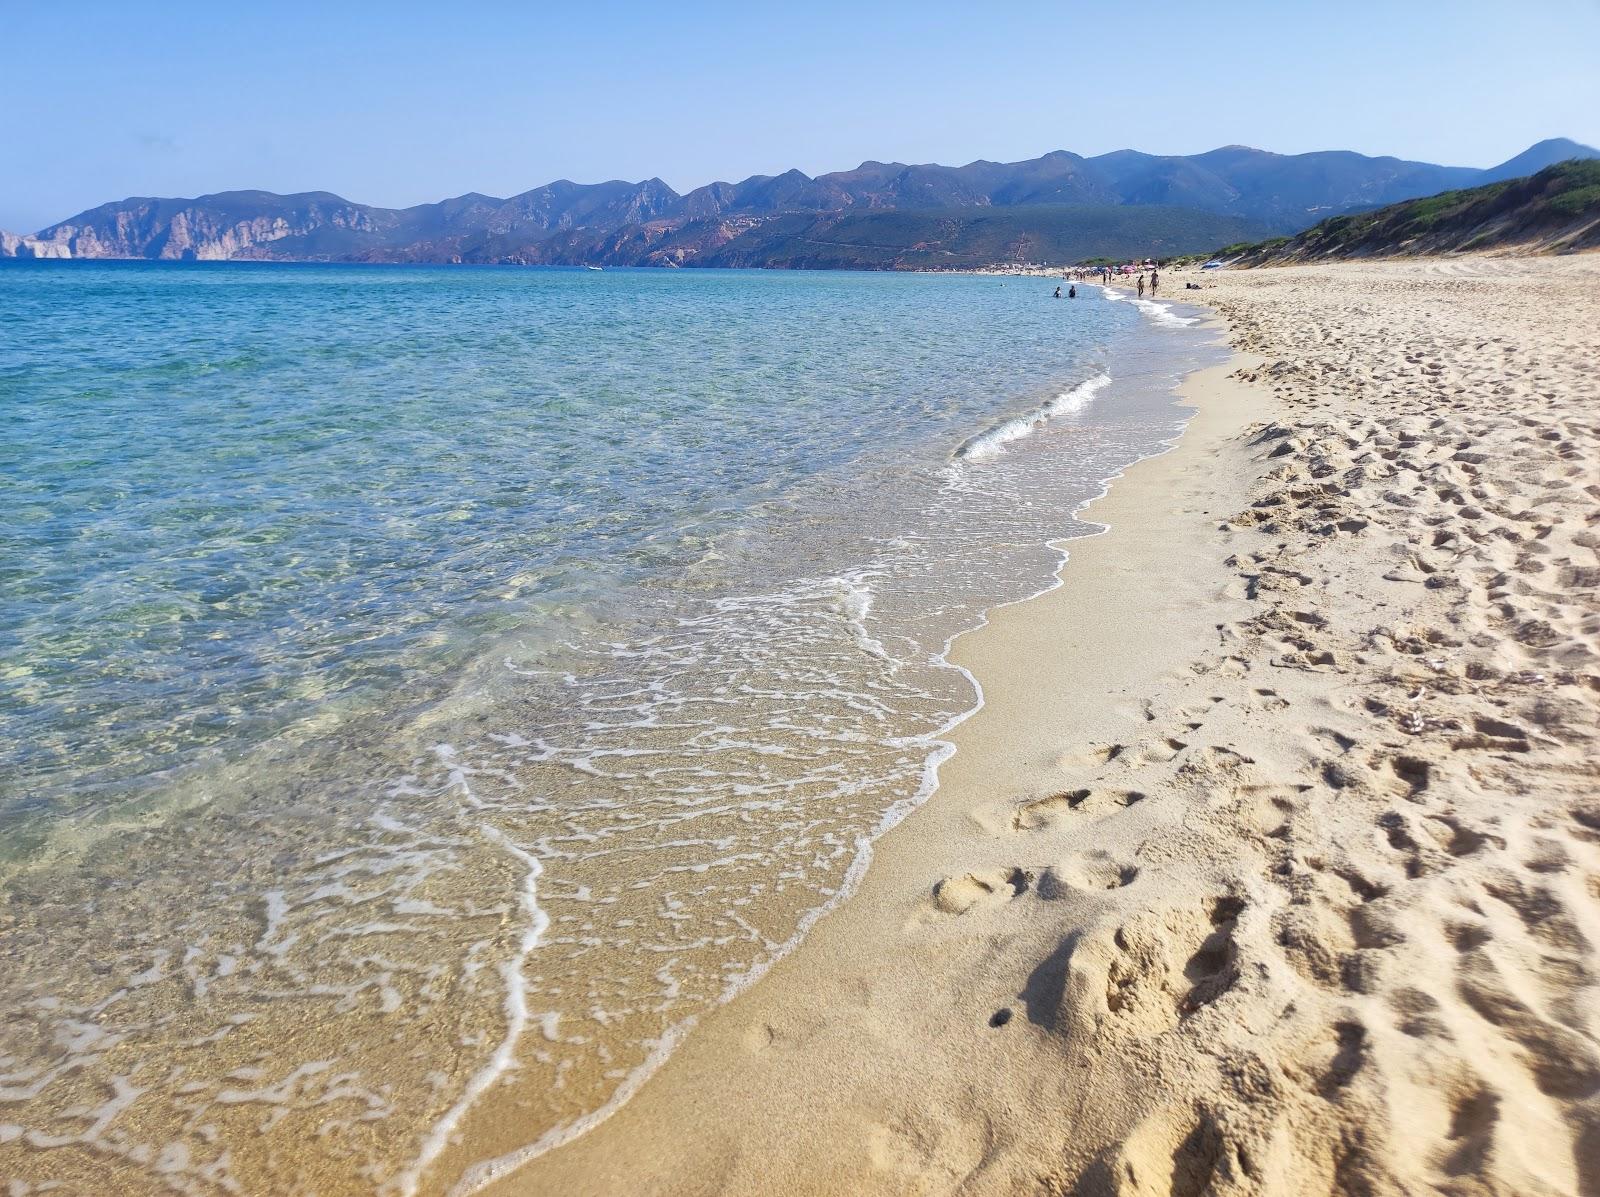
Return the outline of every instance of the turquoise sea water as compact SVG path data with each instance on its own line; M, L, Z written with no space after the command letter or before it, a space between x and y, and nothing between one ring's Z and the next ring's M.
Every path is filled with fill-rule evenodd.
M949 638L1049 583L1076 507L1178 429L1170 384L1205 351L1176 309L1100 299L1053 302L1045 279L840 274L9 262L0 267L0 453L0 928L10 969L0 988L0 1174L151 1191L265 1191L310 1176L320 1192L434 1191L483 1161L558 1141L622 1098L702 1010L745 984L855 882L875 834L927 794L946 728L975 702L972 682L942 659Z
M1086 371L1086 335L1123 315L1100 305L1040 305L1037 284L864 275L618 273L250 266L187 269L123 264L11 268L0 276L9 515L1 536L7 698L0 726L15 801L58 799L71 804L214 747L236 750L331 701L376 697L419 664L444 669L476 651L483 635L518 626L527 605L573 603L638 576L685 567L714 535L811 477L887 466L920 444L936 455L1030 390Z

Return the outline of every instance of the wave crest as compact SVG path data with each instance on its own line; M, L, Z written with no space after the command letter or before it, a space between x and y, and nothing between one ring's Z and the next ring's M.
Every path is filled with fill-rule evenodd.
M1110 374L1102 372L1025 413L1008 419L967 440L957 451L956 458L966 460L984 460L1000 455L1007 444L1026 437L1052 418L1083 409L1111 380Z

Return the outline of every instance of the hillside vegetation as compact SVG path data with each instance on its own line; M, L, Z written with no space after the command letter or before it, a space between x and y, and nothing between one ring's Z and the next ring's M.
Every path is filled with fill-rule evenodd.
M1332 217L1297 235L1254 244L1231 244L1216 255L1247 265L1360 257L1456 253L1515 246L1546 252L1567 252L1600 247L1600 159L1575 159L1549 166L1533 175L1402 202L1366 212Z
M534 247L539 262L572 265L599 257L621 264L818 269L961 269L1023 263L1068 263L1101 253L1119 257L1179 253L1213 245L1221 238L1267 232L1259 222L1182 208L1126 205L1043 205L1017 207L779 215L743 228L689 226L660 237L610 238L601 246L588 239L554 238ZM485 245L480 260L496 260L497 246Z

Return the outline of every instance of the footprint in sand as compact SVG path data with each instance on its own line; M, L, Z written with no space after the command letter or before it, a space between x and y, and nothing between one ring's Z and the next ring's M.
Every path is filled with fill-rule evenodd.
M943 879L934 886L932 896L933 908L946 915L962 915L978 906L1001 906L1028 892L1033 883L1035 873L1018 867L1010 869L979 873L975 872Z
M1281 710L1289 706L1288 701L1282 698L1276 690L1268 688L1257 688L1252 691L1251 704L1269 712Z
M1098 767L1117 759L1126 751L1126 746L1119 743L1091 743L1081 750L1071 751L1060 754L1055 761L1057 766L1065 769Z
M1143 743L1135 750L1133 757L1137 762L1145 764L1158 764L1172 762L1189 744L1172 736L1167 737Z
M1102 850L1096 850L1047 868L1039 879L1037 891L1040 898L1047 901L1063 899L1088 891L1102 891L1118 889L1132 885L1139 876L1139 868L1134 864L1117 858Z
M1033 831L1052 826L1073 815L1097 816L1110 814L1142 801L1146 795L1140 791L1107 789L1075 789L1025 803L1014 812L1012 820L1013 829L1019 831Z

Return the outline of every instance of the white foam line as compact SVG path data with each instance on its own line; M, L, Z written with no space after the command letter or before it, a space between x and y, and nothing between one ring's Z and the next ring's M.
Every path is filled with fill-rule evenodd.
M1168 327L1189 327L1199 323L1200 317L1189 317L1178 315L1174 310L1172 305L1138 297L1121 294L1116 288L1103 284L1091 284L1099 287L1107 300L1122 302L1130 302L1153 319L1155 323Z
M496 1158L473 1165L449 1191L449 1197L459 1197L476 1192L540 1156L580 1137L606 1120L620 1109L655 1072L698 1021L698 1017L690 1017L672 1026L655 1042L648 1057L631 1072L605 1104L590 1114L550 1130L533 1143Z
M860 580L863 571L858 571L854 576L837 577L833 580L841 590L841 609L850 626L857 645L865 652L893 666L894 662L882 643L871 635L867 622L874 601L871 589Z
M1024 438L1054 417L1080 410L1093 400L1096 394L1112 381L1109 374L1102 372L1019 416L1006 420L971 438L957 450L956 457L969 460L981 460L1001 455L1006 444Z
M483 824L480 830L526 867L520 903L527 920L514 955L499 968L506 985L504 1004L507 1031L486 1064L470 1078L460 1097L439 1119L424 1138L415 1161L382 1190L403 1197L414 1197L424 1173L445 1149L461 1120L480 1097L515 1065L515 1048L530 1021L522 969L549 925L549 918L537 902L537 882L543 871L541 861L517 845L495 826ZM452 768L450 784L460 786L470 804L477 805L463 768ZM439 746L435 751L447 765L453 765L453 753L448 746Z
M982 684L969 669L948 659L957 639L988 627L994 613L1004 608L1030 602L1065 585L1064 572L1071 555L1065 544L1109 532L1111 525L1081 520L1095 529L1084 536L1046 542L1059 556L1049 583L1031 594L985 608L976 624L947 638L941 651L930 658L931 663L958 671L973 688L974 700L972 707L956 715L936 731L899 742L908 745L925 744L931 748L916 793L889 806L872 832L856 837L857 852L838 889L826 903L804 914L794 933L766 959L729 982L716 1003L724 1006L761 979L770 969L796 949L813 925L856 893L873 859L873 843L933 797L939 787L939 769L958 749L946 736L986 706ZM654 1044L648 1057L630 1073L606 1103L588 1115L551 1129L531 1144L472 1166L449 1191L449 1197L469 1197L502 1177L593 1130L617 1112L665 1062L673 1050L699 1021L696 1015L671 1026ZM1177 446L1193 412L1170 438L1102 481L1100 490L1069 513L1073 520L1108 494L1112 485L1142 461L1164 455Z

